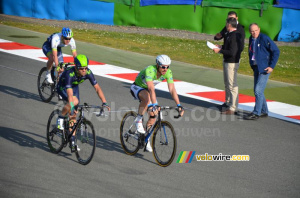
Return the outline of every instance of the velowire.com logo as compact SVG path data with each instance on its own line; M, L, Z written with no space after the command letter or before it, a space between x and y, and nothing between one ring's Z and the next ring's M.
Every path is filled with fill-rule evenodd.
M224 155L221 153L220 153L217 155L211 155L207 153L198 155L195 155L195 151L181 151L179 155L176 163L191 163L194 157L196 157L195 158L197 162L202 161L250 161L250 156L248 155Z

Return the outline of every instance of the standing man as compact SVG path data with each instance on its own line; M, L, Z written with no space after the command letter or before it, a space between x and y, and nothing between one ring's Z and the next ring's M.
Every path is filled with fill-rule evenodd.
M249 56L249 62L252 69L254 73L254 87L255 101L255 105L254 109L252 113L245 117L245 119L250 120L255 120L261 117L268 117L268 108L266 100L264 95L264 91L269 77L275 66L277 62L279 57L280 51L276 45L267 35L260 33L260 29L258 24L254 23L249 25L249 30L251 35L249 39L249 48L248 52Z
M229 13L228 11L227 19L230 18L235 18L237 21L236 33L241 35L239 35L241 38L241 51L243 51L244 47L245 33L244 28L245 27L238 22L238 17L236 12L234 11L230 11ZM214 40L220 40L224 38L224 44L225 44L227 36L228 32L229 33L226 27L226 25L221 31L214 36ZM230 97L229 92L225 90L225 102L221 105L219 107L221 111L226 111L229 107L229 103Z
M244 47L244 43L245 35L244 26L239 23L238 21L238 17L236 12L235 11L231 11L229 12L228 13L227 19L228 18L235 18L237 21L237 31L240 35L242 40L241 46L242 44L242 51ZM226 35L228 32L226 26L221 30L222 31L218 33L214 36L214 40L220 40L224 38L224 42L225 44Z
M225 36L224 41L225 41L223 46L219 46L219 48L215 48L213 49L215 53L223 53L223 70L225 89L226 96L225 97L225 103L221 107L221 112L224 114L234 114L237 112L238 102L238 94L237 75L237 71L239 67L240 56L242 51L241 46L242 39L241 38L241 34L237 33L237 22L236 18L227 18L226 28L228 33Z

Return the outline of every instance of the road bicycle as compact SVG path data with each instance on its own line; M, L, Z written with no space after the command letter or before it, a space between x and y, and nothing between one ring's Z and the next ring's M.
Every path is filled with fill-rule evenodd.
M92 122L88 120L84 117L84 110L88 111L88 109L98 109L101 111L95 116L104 116L104 107L100 106L89 105L85 102L84 105L78 105L78 113L79 115L76 122L73 126L69 126L69 119L68 117L64 119L64 130L57 129L57 120L60 113L58 109L53 111L49 117L47 125L47 139L48 145L51 151L56 154L58 153L65 147L69 144L71 148L71 138L73 133L75 132L75 153L78 160L80 164L87 165L92 159L94 155L96 144L96 137L94 128Z
M58 69L56 68L62 68L66 69L69 65L70 66L75 64L72 62L69 62L65 63L60 63L58 67L57 67L53 65L51 71L51 76L54 83L51 84L47 82L46 77L47 67L43 67L40 71L38 75L37 84L38 91L39 95L42 100L43 101L47 103L50 102L55 95L56 93L56 84L57 84L59 79L58 74Z
M167 121L163 120L163 116L162 112L173 109L177 110L178 115L173 117L176 118L180 117L179 111L177 107L161 106L158 109L158 115L155 122L145 134L138 133L136 128L135 121L138 114L134 111L130 111L125 114L121 122L120 129L120 139L122 147L126 154L130 155L134 155L142 148L145 152L149 139L153 132L152 141L153 155L156 161L160 166L164 167L169 166L172 162L176 154L177 144L176 135L173 126Z

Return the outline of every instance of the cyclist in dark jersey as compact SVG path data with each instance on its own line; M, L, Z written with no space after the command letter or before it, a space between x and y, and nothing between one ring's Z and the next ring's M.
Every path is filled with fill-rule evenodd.
M63 121L64 117L70 115L70 125L73 125L76 121L76 113L75 107L80 103L79 90L78 85L88 79L93 86L98 95L102 102L102 106L103 106L110 110L110 108L107 104L107 102L101 88L95 79L93 73L88 67L89 59L84 55L80 54L75 57L74 61L75 63L75 67L70 67L65 70L62 74L59 80L57 87L57 92L67 104L63 108L62 112L57 121L57 126L60 130L64 130ZM76 137L72 136L72 147L74 147L74 141Z

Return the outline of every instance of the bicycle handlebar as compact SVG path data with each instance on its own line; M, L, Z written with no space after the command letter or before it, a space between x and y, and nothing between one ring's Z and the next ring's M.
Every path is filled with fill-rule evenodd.
M176 106L177 107L165 106L157 106L159 110L160 109L159 111L163 111L175 109L178 113L178 115L173 117L176 119L177 119L181 117L179 110L180 109Z
M61 62L63 63L59 63L58 67L63 68L63 67L66 68L71 65L74 65L74 62L65 62L67 63Z
M95 108L100 110L98 115L97 113L96 115L97 117L106 115L104 114L104 110L106 108L102 106L90 105L86 103L82 104L84 105L78 105L78 108L84 109L88 110L87 109L91 108Z

